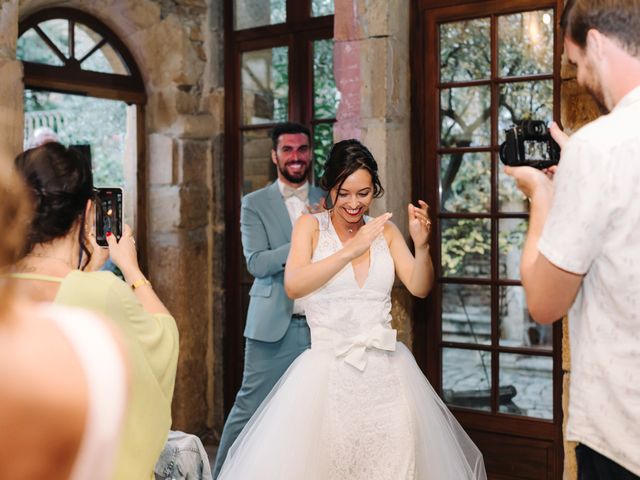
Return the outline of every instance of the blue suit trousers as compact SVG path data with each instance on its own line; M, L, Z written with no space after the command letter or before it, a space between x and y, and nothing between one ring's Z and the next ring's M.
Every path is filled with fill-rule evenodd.
M251 417L287 369L302 352L310 347L310 333L309 328L304 318L293 318L283 338L275 342L265 342L246 338L243 379L242 384L225 424L216 457L213 478L217 479L229 449Z

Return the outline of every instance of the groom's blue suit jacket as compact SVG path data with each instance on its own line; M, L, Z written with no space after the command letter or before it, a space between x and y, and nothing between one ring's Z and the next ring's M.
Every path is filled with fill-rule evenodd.
M288 298L284 290L284 267L290 248L292 226L287 209L276 182L270 185L247 195L242 199L241 216L241 233L243 250L248 270L255 279L250 292L250 300L244 333L245 337L255 340L270 342L278 341L284 336L291 320L293 301ZM319 202L323 195L323 190L310 185L309 194L309 203L314 204Z

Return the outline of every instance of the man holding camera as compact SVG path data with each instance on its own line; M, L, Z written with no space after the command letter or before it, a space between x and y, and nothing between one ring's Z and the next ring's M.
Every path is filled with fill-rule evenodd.
M640 479L640 262L640 115L640 0L578 0L568 2L562 20L566 56L577 67L577 80L608 113L580 129L569 138L552 123L551 132L562 148L561 162L555 171L545 173L530 167L506 167L504 171L516 179L518 186L531 199L530 225L521 263L521 275L531 316L540 323L551 323L569 314L572 368L566 437L579 443L576 452L580 480L605 479Z
M247 195L242 199L241 214L241 237L248 270L255 278L251 290L245 330L245 360L242 384L225 424L218 449L213 475L214 479L218 477L229 449L245 425L270 391L298 355L310 347L310 333L301 304L286 297L283 284L285 263L290 249L292 226L301 214L317 209L323 195L322 190L312 185L308 181L312 166L312 157L309 129L297 123L287 122L275 125L271 133L272 144L271 159L277 170L277 179L274 183Z

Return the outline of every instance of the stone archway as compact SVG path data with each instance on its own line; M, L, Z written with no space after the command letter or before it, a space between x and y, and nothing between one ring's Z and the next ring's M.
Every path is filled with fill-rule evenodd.
M224 230L222 203L222 138L223 106L222 74L220 62L222 47L221 0L206 0L189 2L138 0L116 0L101 2L86 0L0 0L0 74L5 81L0 89L0 137L0 156L11 159L22 147L22 64L15 59L19 20L45 8L63 6L77 9L93 16L111 28L131 51L142 73L148 100L144 110L145 142L138 147L146 151L146 170L137 174L146 176L149 275L154 287L176 318L180 332L180 356L173 407L174 427L202 435L221 425L222 411L214 383L221 378L215 352L219 351L220 315L222 311L221 264Z

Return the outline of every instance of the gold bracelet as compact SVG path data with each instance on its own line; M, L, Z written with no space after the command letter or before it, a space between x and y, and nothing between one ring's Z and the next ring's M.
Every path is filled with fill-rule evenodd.
M140 279L133 283L132 282L131 288L134 290L142 286L147 285L151 287L151 282L145 278L144 277Z

